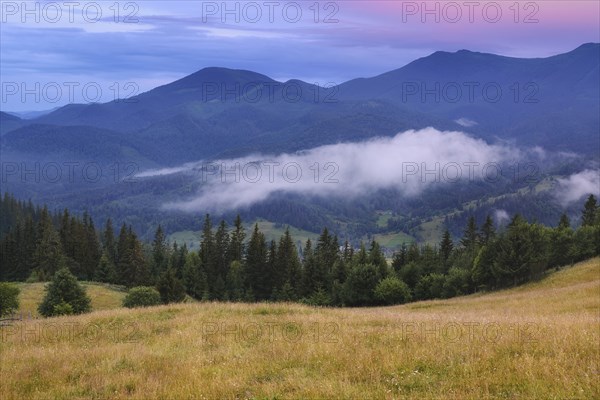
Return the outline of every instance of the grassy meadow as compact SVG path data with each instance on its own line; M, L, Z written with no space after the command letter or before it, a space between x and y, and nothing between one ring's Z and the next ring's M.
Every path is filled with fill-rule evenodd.
M344 309L315 308L285 303L255 304L191 303L132 310L108 308L81 316L31 320L2 328L0 398L11 399L324 399L600 399L600 259L596 258L551 274L541 281L508 290L445 300L426 301L391 307Z
M123 300L126 294L126 288L115 285L90 282L80 282L92 300L92 309L96 311L121 308ZM20 290L19 300L20 304L17 314L26 318L31 316L35 318L39 316L37 309L44 296L46 283L17 283Z

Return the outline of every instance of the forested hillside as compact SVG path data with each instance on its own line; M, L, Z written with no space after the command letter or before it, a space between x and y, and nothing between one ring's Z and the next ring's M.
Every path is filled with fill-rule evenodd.
M71 215L68 210L54 214L45 207L38 207L5 194L1 201L0 280L19 281L47 281L62 267L67 267L78 279L120 284L128 287L160 285L177 288L199 300L246 301L302 301L317 305L356 306L403 303L412 300L443 298L520 284L541 277L547 269L569 264L600 254L600 212L595 196L590 196L584 206L579 227L574 230L565 214L555 229L529 222L517 214L506 227L498 232L490 216L480 228L470 217L459 242L454 242L447 229L438 246L413 244L395 253L390 266L377 241L355 247L346 242L342 244L326 227L315 243L308 241L299 249L288 230L278 241L267 242L257 224L248 238L239 216L231 229L223 220L215 227L209 215L204 218L199 251L189 251L187 247L168 243L163 228L159 225L152 243L143 243L131 227L123 224L117 232L109 218L99 230L89 215Z

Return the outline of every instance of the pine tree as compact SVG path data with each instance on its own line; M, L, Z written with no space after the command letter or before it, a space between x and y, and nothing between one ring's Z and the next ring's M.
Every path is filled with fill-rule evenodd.
M187 293L194 298L200 300L203 296L206 290L207 283L206 280L206 275L201 265L201 260L196 252L191 252L187 255L183 272L183 280Z
M222 220L215 234L215 257L216 279L215 283L218 283L220 295L216 296L223 300L226 296L225 284L227 275L228 275L230 262L230 254L229 252L230 240L225 221Z
M345 240L344 248L342 256L344 263L349 263L352 259L354 254L354 250L348 241L349 240Z
M212 228L212 222L209 214L206 214L203 226L199 254L203 268L206 274L208 286L206 291L210 300L215 299L212 292L217 276L216 264L215 243Z
M392 260L392 268L397 274L403 266L407 263L407 248L405 243L403 243L401 247L400 251L394 253Z
M95 275L94 279L99 282L110 283L116 283L117 281L116 267L115 266L105 250L102 255L99 261L98 267L96 268Z
M325 279L323 287L330 291L332 280L331 278L334 265L339 257L339 245L337 237L331 236L327 228L324 228L317 242L315 249L315 255L318 267L322 272Z
M461 240L461 245L469 251L474 251L476 245L478 240L477 232L478 230L475 219L472 215L468 220L468 222Z
M167 304L175 302L182 302L185 298L185 287L182 281L176 277L176 274L173 268L169 268L162 273L157 285L157 289L160 293L161 299L164 304Z
M244 299L245 287L245 273L243 268L243 264L238 260L233 260L230 266L228 275L226 280L227 284L228 297L232 301L241 301Z
M84 247L85 251L83 259L83 276L87 279L93 279L95 274L95 270L98 265L101 254L97 233L92 218L85 212L83 221L84 239Z
M35 268L39 278L42 280L46 280L53 276L61 267L65 266L59 234L54 229L50 215L46 207L43 208L37 230L38 232L38 238L35 252L34 261Z
M46 317L65 314L79 314L91 311L91 300L86 294L84 288L82 288L74 275L69 272L67 268L60 268L54 275L51 282L47 285L45 297L38 307L39 313Z
M598 211L597 201L594 195L590 194L584 206L582 214L582 226L593 226L596 221L596 214Z
M117 261L117 252L114 233L114 230L111 218L108 218L106 222L105 228L102 237L102 244L103 250L106 254L111 262L116 265Z
M446 273L449 268L449 259L452 254L453 248L453 242L450 233L448 229L446 229L443 235L443 237L440 243L440 255L442 264L444 268L442 272Z
M480 239L480 243L481 245L485 245L491 241L495 236L495 230L492 217L489 215L487 215L486 219L481 229Z
M320 287L324 287L325 283L325 276L324 269L320 268L312 248L312 243L310 239L308 239L303 252L304 257L303 261L302 284L299 293L307 298Z
M252 293L252 297L259 301L269 299L272 293L272 286L270 285L271 273L267 264L267 244L263 233L258 228L256 223L248 244L245 269L247 274L248 284L248 291Z
M153 276L157 276L163 273L167 269L168 265L168 253L167 248L166 237L163 230L160 224L159 225L155 232L154 239L152 245L152 259L153 263L152 268L152 272Z
M573 242L574 232L571 227L569 219L567 215L563 213L560 218L557 228L553 229L551 235L552 246L550 252L551 252L550 259L550 265L554 267L558 267L572 263L575 255L573 251Z
M277 251L276 262L278 272L278 276L283 277L283 284L288 283L290 284L296 296L301 285L301 266L297 249L293 241L288 227L280 239ZM282 287L282 282L275 282L275 287L281 289Z
M388 274L388 265L384 255L379 244L373 239L369 252L368 262L376 267L378 271L380 279L385 278Z
M245 231L243 226L242 221L239 215L237 215L234 225L234 229L231 234L230 246L228 251L232 261L243 261L244 249Z
M134 277L131 282L131 286L143 286L150 285L153 280L150 274L150 271L143 253L142 246L135 233L129 228L129 235L130 249L128 261L130 271L130 275ZM130 286L127 282L126 286Z

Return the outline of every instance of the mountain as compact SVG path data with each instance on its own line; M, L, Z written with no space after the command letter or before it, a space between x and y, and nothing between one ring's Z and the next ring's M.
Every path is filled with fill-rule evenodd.
M4 134L20 127L25 124L25 121L18 117L14 115L4 112L0 111L0 135L4 135Z
M30 119L34 119L42 116L59 109L60 107L56 107L47 110L33 111L9 112L7 113L13 115L25 120Z
M257 153L270 154L289 153L334 143L363 141L378 136L393 136L399 132L431 126L440 130L462 131L490 142L511 141L518 146L541 146L552 156L560 152L575 152L580 158L548 157L535 176L537 185L506 177L498 183L480 182L469 185L449 185L438 190L427 191L411 201L392 189L380 191L359 199L336 200L281 193L241 211L245 220L260 218L316 232L325 225L350 238L359 239L375 233L395 238L408 236L435 242L437 229L445 225L459 236L468 211L483 218L499 209L553 224L563 211L549 192L557 179L578 172L600 158L600 44L585 44L570 52L547 58L523 59L466 51L435 53L377 77L354 79L333 88L324 88L297 80L280 82L253 71L207 68L129 99L100 104L70 104L31 121L0 112L2 161L26 162L29 169L41 162L97 162L105 176L98 182L81 179L72 184L63 180L59 184L21 179L17 172L2 186L23 198L32 198L55 207L87 210L102 219L110 215L150 233L159 217L170 231L197 229L196 221L187 214L161 209L161 205L191 197L202 184L193 174L179 174L129 180L142 169L178 166L187 162L235 157ZM452 89L474 87L473 97L468 91L452 98ZM387 222L379 221L383 211L393 216ZM502 95L492 100L493 88L500 88ZM119 167L118 179L114 179L114 166ZM490 93L481 92L482 87L489 87ZM235 215L223 215L231 221Z
M600 44L585 44L570 52L546 58L527 59L506 57L463 50L453 53L437 52L427 57L419 59L399 69L371 78L354 79L339 86L340 99L347 100L370 98L387 100L404 107L451 120L463 119L472 121L473 132L484 137L494 136L515 139L524 144L539 145L556 150L568 150L586 152L599 147L600 71Z
M212 67L203 69L181 79L126 100L117 100L104 104L68 105L32 121L37 124L65 126L92 126L126 134L128 139L138 143L140 152L159 163L167 165L182 161L227 154L243 154L250 151L291 151L340 141L392 135L401 129L420 128L430 125L446 129L464 130L479 137L511 139L525 145L538 145L551 150L591 153L600 146L600 92L600 44L589 43L567 53L545 58L524 59L461 50L453 53L439 51L400 68L371 78L353 79L334 88L326 89L297 80L279 82L257 72Z

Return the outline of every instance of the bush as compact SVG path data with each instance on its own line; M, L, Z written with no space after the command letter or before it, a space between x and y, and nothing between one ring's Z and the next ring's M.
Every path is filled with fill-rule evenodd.
M38 310L41 315L46 317L70 314L79 314L91 311L91 300L87 295L84 288L80 285L75 276L66 268L61 268L55 274L52 280L46 287L46 294L43 300L39 305Z
M308 305L315 306L328 306L331 304L331 300L329 296L325 290L321 288L318 289L318 290L314 292L311 296L306 299L304 299L304 303Z
M401 280L396 277L388 277L378 283L374 291L375 297L379 303L386 305L401 304L410 301L412 297L408 286Z
M445 275L437 273L433 273L421 277L414 290L415 298L421 300L425 300L438 298L442 298L443 290L443 286L445 282Z
M19 308L19 301L18 297L20 292L20 290L16 285L4 282L0 282L0 317L12 314L15 311Z
M347 279L344 283L343 292L343 300L345 305L352 306L368 306L374 304L374 290L379 280L379 273L376 266L372 264L358 264L351 267Z
M130 289L123 302L123 306L128 308L153 306L162 304L160 293L156 289L152 287L138 286L140 287L134 287Z
M53 310L53 316L69 315L74 314L74 312L73 307L69 304L65 302L61 302L60 304L54 305Z

